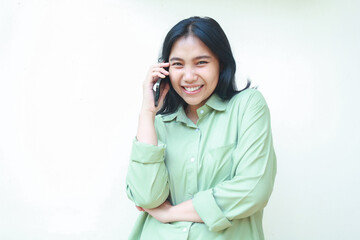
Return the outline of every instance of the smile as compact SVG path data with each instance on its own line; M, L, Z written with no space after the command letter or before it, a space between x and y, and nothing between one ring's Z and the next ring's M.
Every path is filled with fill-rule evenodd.
M186 93L191 94L193 94L198 93L203 86L204 85L198 85L200 86L190 87L185 87L184 85L183 89L184 89Z

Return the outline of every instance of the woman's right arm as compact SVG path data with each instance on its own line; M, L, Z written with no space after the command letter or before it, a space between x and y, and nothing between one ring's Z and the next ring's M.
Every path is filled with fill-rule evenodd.
M156 112L159 111L162 106L163 100L169 89L169 85L167 84L165 85L163 90L162 90L159 102L159 106L155 107L153 92L153 87L158 78L164 78L170 73L163 68L169 66L169 63L160 63L155 65L150 68L147 76L143 84L143 98L142 107L140 112L137 136L137 140L144 143L151 144L157 146L157 138L155 129L154 124Z
M153 208L158 206L164 202L167 198L169 193L168 179L168 175L164 161L165 153L165 145L158 140L155 128L155 119L156 113L162 106L163 101L169 89L169 84L165 85L160 97L159 106L155 107L153 92L153 86L158 78L164 78L169 74L163 67L168 67L169 63L160 63L151 67L143 84L143 101L139 117L138 131L132 147L131 158L126 180L127 184L127 196L138 206L146 208Z

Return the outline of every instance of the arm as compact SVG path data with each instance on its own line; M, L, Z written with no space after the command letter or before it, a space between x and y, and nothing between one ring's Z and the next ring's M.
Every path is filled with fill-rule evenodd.
M160 109L165 96L170 86L166 85L162 92L160 99L158 108L154 106L154 100L152 86L159 76L163 78L169 73L162 68L168 66L168 63L161 63L150 68L148 75L143 85L143 102L139 117L137 136L133 143L131 155L131 161L129 165L126 181L127 185L127 195L137 206L150 208L158 206L165 201L169 194L168 177L167 179L168 174L164 163L165 145L158 141L155 126L155 118L156 112Z
M164 223L180 221L199 222L203 222L202 220L196 211L194 207L191 199L174 206L173 206L169 203L171 202L166 201L158 207L157 208L149 209L139 209L140 211L143 210L147 212L159 221Z
M151 67L149 71L146 79L143 84L143 98L142 107L140 112L139 119L137 135L137 140L144 143L151 144L155 146L157 145L157 137L154 124L156 113L158 111L161 109L163 101L169 89L168 83L163 90L160 99L159 104L156 108L155 106L153 92L153 87L158 78L165 78L165 75L169 75L169 72L162 68L169 66L169 63L161 63Z
M178 221L205 222L211 231L219 231L231 226L231 220L243 218L247 217L264 208L271 194L276 170L276 160L272 145L269 112L265 102L260 93L256 93L250 101L244 114L238 118L242 119L239 125L239 142L233 154L234 162L238 163L235 176L230 180L220 183L211 189L197 193L192 199L172 207L168 201L158 207L153 209L143 209L155 218L164 223Z
M272 191L276 172L276 159L273 147L269 111L265 101L262 96L258 91L252 90L245 105L240 105L239 108L245 110L239 111L238 120L238 143L232 155L233 161L235 165L235 174L233 178L220 183L213 188L197 193L192 200L195 209L201 218L209 228L210 231L221 231L231 226L231 220L245 218L263 209L267 203Z

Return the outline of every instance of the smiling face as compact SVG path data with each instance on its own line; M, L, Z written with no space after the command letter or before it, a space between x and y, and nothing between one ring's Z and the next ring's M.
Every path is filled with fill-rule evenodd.
M205 104L206 100L211 96L217 86L219 75L219 60L205 44L200 39L192 35L179 38L173 45L170 53L169 60L170 65L169 70L170 75L169 76L174 89L184 100L188 105L187 111L195 113L198 108Z

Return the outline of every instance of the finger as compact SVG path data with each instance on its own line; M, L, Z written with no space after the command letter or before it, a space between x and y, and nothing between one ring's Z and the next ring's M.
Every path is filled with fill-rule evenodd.
M142 207L136 206L136 208L140 211L145 211Z
M170 74L169 73L168 71L163 68L154 68L153 67L152 72L160 72L166 75Z
M161 62L163 63L159 63L153 66L167 67L171 64L168 62Z
M151 66L150 69L161 68L169 67L170 65L168 62L166 63L159 63Z
M154 72L150 75L153 77L153 80L157 78L158 77L162 78L166 78L167 77L163 74L159 72Z

